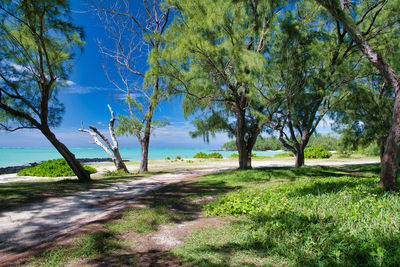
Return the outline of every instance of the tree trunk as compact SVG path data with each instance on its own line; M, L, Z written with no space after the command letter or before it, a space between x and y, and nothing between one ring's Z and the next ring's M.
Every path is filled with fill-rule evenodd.
M387 140L382 162L381 177L379 184L385 191L392 190L397 190L397 178L399 159L400 123L400 77L378 52L373 49L358 29L348 9L348 1L344 0L340 0L341 7L334 2L330 1L315 0L327 9L335 19L341 23L344 28L349 34L358 47L374 67L378 70L385 80L393 89L395 93L395 102L392 117L392 125Z
M386 191L397 190L398 186L397 177L398 173L400 146L399 147L400 135L400 95L398 92L396 95L392 120L392 124L386 143L385 151L382 158L381 163L382 163L381 174L379 185Z
M77 177L80 182L87 182L91 181L90 174L91 173L83 168L83 167L78 161L75 157L75 156L64 144L59 141L49 128L40 128L41 131L44 135L64 158Z
M118 148L114 150L113 151L114 156L113 160L116 167L117 171L123 171L127 173L129 172L124 162L123 161L118 149Z
M250 169L252 168L251 163L251 152L248 151L244 142L237 146L239 157L239 169Z
M295 168L304 166L305 161L304 158L304 149L302 146L298 148L296 152L296 155Z
M141 142L141 158L140 163L139 172L147 172L148 170L148 157L149 147L150 137L150 133L146 134L145 132L145 135L142 141Z

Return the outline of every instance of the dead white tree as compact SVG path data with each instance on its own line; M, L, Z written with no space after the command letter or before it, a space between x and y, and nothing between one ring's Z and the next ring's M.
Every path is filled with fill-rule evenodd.
M168 125L167 120L155 120L153 116L159 103L168 97L168 93L157 70L159 63L159 51L164 43L162 36L168 24L170 17L170 8L163 8L163 0L147 0L137 1L117 0L113 1L95 0L87 0L91 8L90 12L96 13L104 28L103 43L99 42L100 52L114 64L104 68L107 77L126 101L128 108L126 112L130 115L119 116L119 123L116 131L117 135L135 135L141 146L141 156L139 172L148 172L148 159L150 139L154 129ZM154 70L149 72L149 67L146 62L150 62Z
M101 147L111 158L115 165L117 170L120 171L128 172L128 169L123 161L119 151L118 144L115 133L114 128L114 124L116 119L113 111L110 105L107 105L109 109L111 117L109 124L108 123L109 133L112 141L112 145L107 137L94 126L88 126L92 131L85 129L82 121L82 127L79 131L88 133L93 137L94 143ZM103 140L105 144L102 143L98 137L99 136Z

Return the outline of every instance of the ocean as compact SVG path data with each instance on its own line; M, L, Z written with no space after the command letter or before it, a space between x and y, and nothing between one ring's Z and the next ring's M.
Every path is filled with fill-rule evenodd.
M52 159L61 158L61 156L55 149L21 148L0 148L0 168L3 167L26 165L29 163L43 161ZM216 152L221 153L224 157L228 157L232 154L238 152L232 151L220 151L201 149L149 149L149 159L164 159L168 157L173 158L179 156L182 158L192 158L196 153L201 152L209 153ZM108 154L101 149L80 149L71 149L72 153L74 153L77 158L109 158ZM139 149L119 149L123 159L133 161L139 161L141 150ZM281 152L269 151L255 151L253 152L260 156L270 156Z

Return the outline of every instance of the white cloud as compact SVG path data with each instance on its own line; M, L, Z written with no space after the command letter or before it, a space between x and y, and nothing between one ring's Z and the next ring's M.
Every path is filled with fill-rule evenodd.
M60 92L60 93L69 94L86 94L94 92L110 90L110 88L108 87L89 86L83 86L77 85L73 82L71 81L67 81L68 84L68 82L73 83L68 87L64 87Z

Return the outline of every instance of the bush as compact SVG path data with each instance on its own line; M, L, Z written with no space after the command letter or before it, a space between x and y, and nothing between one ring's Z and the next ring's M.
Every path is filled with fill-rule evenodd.
M279 158L290 157L294 157L294 154L291 152L288 152L284 153L276 154L273 156Z
M208 158L216 158L221 159L223 158L222 154L216 152L208 154L207 154L203 152L200 152L196 154L193 158L199 158L203 159Z
M45 161L35 167L24 169L17 173L18 176L29 176L50 177L71 176L75 176L75 175L72 170L67 163L65 159L55 159L53 160ZM83 165L85 169L91 173L95 173L98 172L94 168L87 166Z
M329 158L333 155L322 146L311 146L313 147L308 147L304 150L304 154L305 158L310 159L316 159Z
M207 158L215 158L222 159L223 158L222 154L215 152L213 153L211 153L207 155Z

